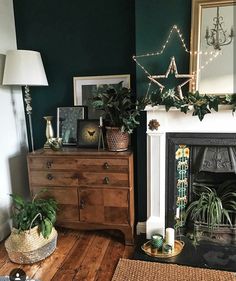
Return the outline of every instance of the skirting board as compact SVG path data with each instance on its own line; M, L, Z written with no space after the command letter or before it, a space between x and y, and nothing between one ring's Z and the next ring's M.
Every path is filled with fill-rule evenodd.
M4 223L0 224L0 241L4 240L10 233L10 220L9 220Z
M136 228L136 234L139 235L142 233L146 233L146 222L138 222Z

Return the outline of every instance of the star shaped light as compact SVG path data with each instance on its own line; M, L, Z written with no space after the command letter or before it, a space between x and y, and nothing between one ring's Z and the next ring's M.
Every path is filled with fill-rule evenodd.
M165 74L161 75L152 75L148 76L149 79L160 87L161 93L165 87L165 86L158 81L158 79L168 78L168 77L170 73L175 75L175 78L185 78L188 80L186 80L182 83L178 85L177 86L177 91L181 100L182 98L183 100L182 87L191 81L194 77L194 75L188 74L179 74L177 68L176 62L175 61L175 57L172 57L168 68Z

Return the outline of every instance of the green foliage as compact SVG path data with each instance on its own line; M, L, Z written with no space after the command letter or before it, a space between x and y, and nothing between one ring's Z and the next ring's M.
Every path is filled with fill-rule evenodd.
M218 106L221 104L226 104L231 105L234 113L236 109L236 94L225 96L206 95L201 95L198 91L194 93L190 92L184 95L183 100L175 93L174 89L172 89L162 93L151 94L150 100L152 105L165 105L167 112L171 107L175 107L186 114L192 107L193 109L192 115L197 117L202 121L206 114L211 113L211 110L218 111Z
M193 192L197 195L197 200L191 202L186 210L186 214L185 221L189 215L192 221L197 221L207 223L209 229L213 229L217 225L223 223L225 217L231 226L232 224L229 213L236 213L236 181L227 181L220 185L219 185L217 189L211 188L203 184L197 183L193 183Z
M147 96L141 99L136 99L130 89L122 87L122 83L117 83L119 84L111 86L105 85L99 87L97 91L92 94L94 94L91 103L93 107L97 110L101 110L105 119L106 125L113 127L119 127L123 131L127 131L130 135L139 124L139 118L140 113L150 101Z
M48 199L38 198L38 195L47 190L44 189L35 195L32 201L27 202L20 196L16 194L9 194L12 198L13 202L13 223L14 227L20 231L24 231L39 225L39 229L45 239L51 234L52 228L56 221L57 204L55 200L50 198Z

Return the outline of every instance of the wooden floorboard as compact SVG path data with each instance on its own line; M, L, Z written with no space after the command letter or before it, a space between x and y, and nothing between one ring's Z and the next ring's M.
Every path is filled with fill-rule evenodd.
M42 281L107 281L111 280L117 264L120 258L132 258L134 251L134 246L125 246L123 238L119 235L115 235L106 231L81 231L60 229L58 232L58 241L57 248L51 256L40 262L30 265L20 265L12 263L9 259L4 246L4 242L0 242L0 276L4 276L9 275L10 271L15 268L22 268L26 273L29 278L33 278Z

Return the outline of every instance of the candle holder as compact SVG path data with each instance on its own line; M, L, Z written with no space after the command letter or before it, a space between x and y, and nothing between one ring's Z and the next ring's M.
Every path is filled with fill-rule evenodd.
M151 243L152 247L157 249L160 250L162 248L163 244L163 240L164 240L162 235L160 234L153 234L151 238Z
M103 126L101 125L98 126L99 130L98 143L98 152L101 148L102 145L102 150L105 150L104 138L103 133Z
M51 121L52 121L53 117L54 116L46 116L42 117L46 120L46 136L47 140L45 144L44 143L44 148L46 149L51 148L50 143L50 141L49 140L54 137L54 133Z

